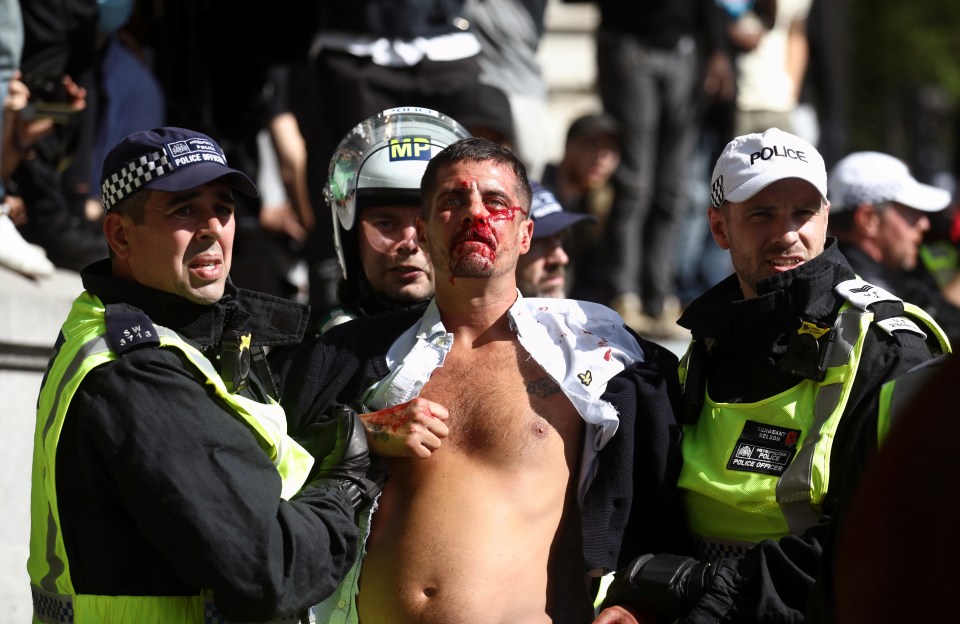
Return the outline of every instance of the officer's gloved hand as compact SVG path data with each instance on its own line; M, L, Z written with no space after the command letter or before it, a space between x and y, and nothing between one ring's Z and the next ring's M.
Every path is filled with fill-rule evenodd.
M356 513L375 499L380 492L386 479L386 471L380 464L371 462L365 432L359 417L354 410L346 406L338 406L333 409L330 419L310 425L295 439L314 456L316 461L308 485L333 487L345 491Z
M613 581L609 587L603 603L603 608L618 604L638 607L674 619L680 619L690 611L710 584L716 572L716 566L709 562L702 562L690 557L667 554L646 554L636 559L623 569L617 572Z

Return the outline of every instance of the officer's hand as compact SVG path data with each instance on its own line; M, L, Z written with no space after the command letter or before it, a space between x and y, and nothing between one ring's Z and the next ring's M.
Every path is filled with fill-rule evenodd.
M449 431L445 422L448 417L448 410L441 405L422 398L416 398L408 402L379 411L360 415L367 437L371 452L382 457L410 457L427 458L441 446L441 440L449 435Z
M603 607L618 605L629 605L675 619L679 619L688 613L700 598L711 583L716 571L716 566L708 562L701 562L690 557L666 554L654 555L648 554L637 558L622 570L618 571L607 592Z
M366 437L359 416L349 407L337 406L329 420L310 425L295 439L314 455L316 461L309 485L340 489L346 493L356 512L374 500L381 490L386 478L386 472L381 466L371 464Z
M591 624L655 624L656 620L656 616L648 613L642 613L636 609L618 606L612 606L602 611Z

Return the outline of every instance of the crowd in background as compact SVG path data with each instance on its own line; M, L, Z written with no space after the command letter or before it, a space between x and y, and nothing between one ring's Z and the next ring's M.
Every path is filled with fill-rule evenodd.
M845 2L822 0L700 0L632 2L597 0L596 89L602 108L579 117L569 126L562 155L553 160L547 149L549 93L536 54L545 31L546 0L465 0L458 2L365 2L365 11L340 3L176 2L157 0L8 0L0 6L5 21L0 49L0 94L5 98L2 167L4 209L0 219L0 264L39 279L57 267L76 271L107 254L99 228L99 165L107 148L131 132L168 124L205 131L223 146L231 165L256 177L262 195L239 205L237 252L232 277L238 285L304 301L321 310L335 307L338 273L329 210L322 195L330 158L342 136L360 120L392 106L422 106L445 112L476 134L511 147L568 211L588 213L597 221L569 239L571 297L610 304L638 333L667 338L683 331L674 324L684 306L732 271L727 255L713 244L705 218L710 164L730 137L775 126L808 138L823 153L828 169L850 150L846 133ZM952 208L929 216L928 243L956 250Z

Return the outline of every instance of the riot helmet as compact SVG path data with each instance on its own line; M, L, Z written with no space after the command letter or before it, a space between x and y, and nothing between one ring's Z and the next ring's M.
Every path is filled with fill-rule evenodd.
M414 107L400 107L386 110L361 122L342 140L330 162L327 182L324 189L324 196L332 211L334 239L339 264L345 280L364 280L358 252L357 233L348 234L356 224L358 211L365 206L392 204L418 204L421 178L429 160L444 147L456 141L470 136L469 132L454 119L431 109Z

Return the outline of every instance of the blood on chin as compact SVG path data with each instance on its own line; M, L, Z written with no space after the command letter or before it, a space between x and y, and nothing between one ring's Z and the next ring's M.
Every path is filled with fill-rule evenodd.
M475 277L489 277L492 273L494 263L492 258L477 254L468 254L457 258L453 258L451 262L451 276L456 277L468 278Z

